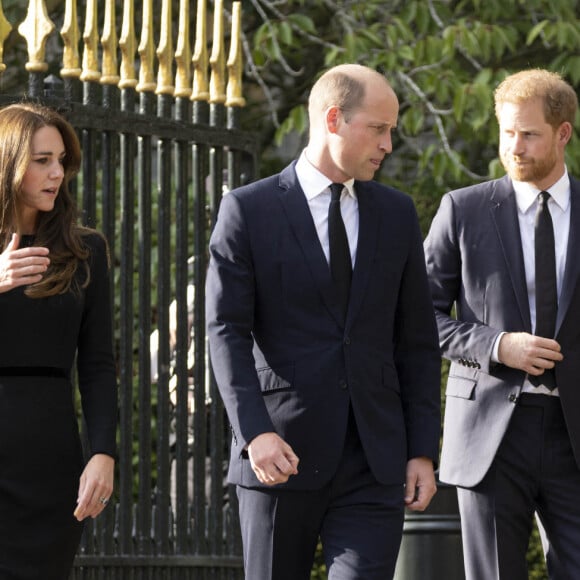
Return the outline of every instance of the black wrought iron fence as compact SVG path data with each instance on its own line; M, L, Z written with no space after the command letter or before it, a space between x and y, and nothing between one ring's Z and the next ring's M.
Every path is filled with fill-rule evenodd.
M171 0L144 0L136 11L133 0L124 0L118 41L115 0L88 0L77 8L76 0L67 0L59 36L43 0L30 0L26 18L17 28L27 44L28 99L36 99L58 108L80 132L84 163L75 187L84 222L103 231L109 240L114 264L112 287L120 388L120 416L118 474L113 500L100 518L87 524L74 569L72 579L231 579L243 577L235 496L224 482L227 441L225 415L207 364L203 306L208 237L222 193L256 175L256 141L239 127L239 112L244 103L241 88L240 1L224 7L222 0L215 0L211 15L204 0L179 0L178 35L174 46ZM18 23L8 23L0 2L0 47ZM22 95L0 94L0 105L22 99ZM190 48L190 21L195 21L194 50ZM54 67L53 57L61 60L58 74L48 74ZM212 23L211 55L208 49L208 23ZM136 41L136 21L142 26L139 46ZM79 32L80 16L85 19L83 38ZM55 53L46 50L46 39L51 39ZM224 47L228 40L230 45L227 60ZM103 22L99 38L97 22Z

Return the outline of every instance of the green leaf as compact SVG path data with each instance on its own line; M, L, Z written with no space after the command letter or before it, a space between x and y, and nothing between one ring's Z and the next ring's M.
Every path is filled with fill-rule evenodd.
M292 120L293 127L298 133L302 134L308 126L308 119L307 110L304 105L298 105L291 110L289 116Z
M264 53L268 56L275 60L279 60L281 57L280 47L278 43L275 38L270 37L266 41L263 46Z
M434 154L435 150L435 145L429 145L422 153L419 158L419 171L422 172L426 170L430 166L432 158Z
M456 49L457 33L457 27L453 26L450 26L443 30L442 38L444 42L442 52L443 56L452 57L455 53Z
M485 61L489 61L491 54L492 50L491 35L489 30L484 26L478 26L477 30L474 34L478 42L479 46L479 51L481 55Z
M401 117L400 122L403 128L408 135L415 136L419 134L423 127L424 123L424 114L422 109L418 107L413 107L406 110Z
M253 40L253 45L259 48L270 36L270 27L268 24L264 23L257 29L254 35Z
M497 37L501 39L505 47L509 52L513 53L517 51L517 31L511 27L505 28L501 26L495 26L494 29ZM496 53L497 58L503 54L503 49L500 53Z
M466 92L464 87L459 87L459 89L455 91L454 96L453 103L453 107L454 117L456 121L461 122L465 111L467 101L467 97Z
M414 51L412 47L407 45L402 45L397 51L398 55L404 60L413 61L415 60L415 56Z
M441 180L444 176L447 165L447 158L444 152L440 151L434 156L432 163L433 175L436 180Z
M547 20L543 20L534 26L528 33L526 39L526 46L530 46L542 32L550 22Z
M430 24L432 20L427 3L423 2L417 5L416 25L417 29L420 34L425 34L428 32Z
M493 74L491 68L484 68L479 71L473 81L474 84L480 84L489 87L492 80Z
M291 132L294 128L293 119L289 115L281 124L276 131L275 136L275 143L277 147L280 147L285 136Z
M325 66L329 68L333 66L338 63L340 58L343 53L343 49L339 47L335 46L328 50L325 55Z
M316 29L315 25L313 21L309 16L305 14L293 13L288 16L288 21L299 28L306 32L310 34L316 34Z
M488 171L490 178L495 179L502 177L506 173L499 159L495 158L488 164Z
M278 41L282 44L284 44L288 46L292 44L293 32L290 24L286 21L282 21L277 24L278 37Z
M370 29L365 29L360 31L360 35L369 41L373 44L377 46L382 47L385 41L374 31Z

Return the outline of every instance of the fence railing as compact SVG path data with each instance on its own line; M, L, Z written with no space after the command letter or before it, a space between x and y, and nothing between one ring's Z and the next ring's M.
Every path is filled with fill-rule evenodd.
M173 19L171 0L144 0L137 11L133 0L123 1L120 33L115 11L121 4L112 0L56 3L54 20L63 19L59 35L44 0L30 0L26 17L17 27L8 21L0 2L0 70L6 70L5 40L17 32L26 40L28 83L25 96L58 108L78 130L84 159L75 189L84 222L106 233L115 262L111 292L115 303L114 321L120 390L119 452L116 491L104 515L87 524L73 573L73 579L241 578L241 548L234 495L224 482L227 443L227 421L207 364L203 301L208 237L223 192L256 175L257 144L252 135L239 129L242 98L241 3L235 1L229 8L217 0L210 15L206 0L179 0L179 12ZM3 94L0 81L0 105L22 99L22 94ZM136 39L136 22L142 27L139 45ZM82 38L79 31L80 16L85 16ZM189 36L195 22L193 52ZM227 60L224 45L230 44Z

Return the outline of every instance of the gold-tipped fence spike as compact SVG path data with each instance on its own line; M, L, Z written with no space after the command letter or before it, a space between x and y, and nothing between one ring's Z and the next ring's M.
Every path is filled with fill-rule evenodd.
M84 42L84 46L82 64L81 81L94 82L99 80L101 76L98 65L98 43L97 20L97 5L96 0L86 0L86 7L85 26L83 36Z
M241 107L245 106L245 100L242 95L242 66L241 17L241 1L234 1L232 7L232 11L231 42L229 55L227 63L228 71L228 80L226 94L226 106L231 107Z
M115 0L106 0L103 31L101 38L102 54L102 75L100 79L101 84L113 85L117 85L120 79L118 72L117 49L116 19L115 4Z
M10 23L6 18L3 11L1 3L0 4L0 73L6 69L6 66L3 61L3 55L4 43L11 31L12 27Z
M143 0L143 13L140 43L138 49L140 56L139 81L136 88L138 92L151 92L155 91L156 85L154 73L154 56L153 33L153 19L152 0Z
M46 42L50 34L55 28L52 22L48 17L46 6L44 0L30 0L26 17L24 21L18 26L18 31L27 41L29 61L25 65L26 70L30 72L44 72L48 69L48 65L45 61L45 52Z
M189 37L189 0L180 0L179 15L178 40L175 54L176 68L175 88L174 97L188 98L192 95L191 80L191 49Z
M64 44L63 55L63 67L60 72L62 78L79 78L81 73L80 62L80 57L78 48L79 38L79 30L77 16L77 0L66 0L63 26L61 30L61 35Z
M121 35L119 42L122 57L121 60L119 89L128 89L135 88L137 84L135 69L135 56L136 40L134 22L134 0L125 0L123 11L123 19Z
M207 39L207 0L198 0L197 8L196 25L195 50L192 58L193 68L193 85L191 99L193 101L209 101L209 95L208 64Z
M210 103L215 104L224 104L226 99L225 88L225 68L223 10L223 0L215 0L214 7L213 41L212 52L210 58L211 73L210 80Z
M163 0L162 7L160 34L159 44L156 52L158 59L158 69L156 94L174 95L174 89L172 73L173 55L173 47L171 29L172 21L171 0Z

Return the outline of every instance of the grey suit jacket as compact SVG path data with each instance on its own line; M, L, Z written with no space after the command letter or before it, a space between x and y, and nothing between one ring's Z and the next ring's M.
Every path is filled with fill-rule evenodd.
M447 388L440 476L442 481L470 488L479 483L488 471L503 437L521 391L525 373L491 361L492 346L501 331L531 331L531 325L515 196L510 178L506 177L448 193L443 198L424 245L431 290L435 308L442 354L451 361ZM579 259L580 241L580 182L571 177L571 219L566 268L558 311L556 339L561 344L564 360L556 366L556 378L576 461L580 467L580 315Z

